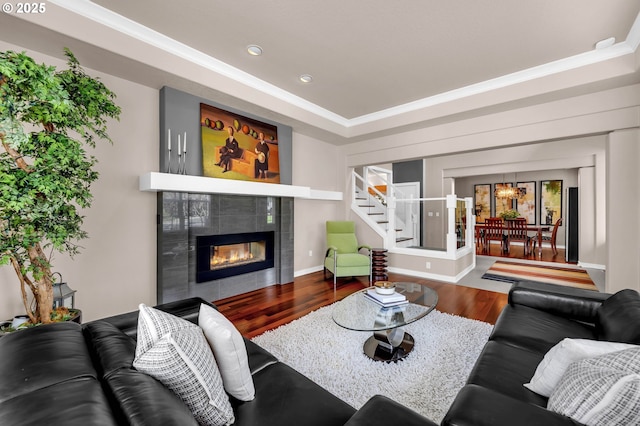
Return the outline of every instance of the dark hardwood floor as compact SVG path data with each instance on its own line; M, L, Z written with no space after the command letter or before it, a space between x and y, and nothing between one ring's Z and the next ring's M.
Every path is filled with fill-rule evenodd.
M295 278L293 283L273 286L213 302L231 320L244 336L250 338L301 317L319 308L333 303L367 286L366 277L351 279L339 278L337 291L334 298L332 278L324 280L322 271ZM507 301L507 295L463 286L396 274L390 274L390 280L415 282L435 289L440 297L436 310L486 322L493 324ZM534 254L524 255L522 246L513 245L509 253L501 253L499 245L492 245L489 255L495 257L502 257L560 263L566 263L564 249L559 249L555 256L547 245L543 246L542 255Z
M537 247L534 253L524 254L524 246L513 244L509 252L507 253L501 252L499 243L497 244L491 244L489 253L484 253L480 247L477 251L477 255L487 255L495 257L504 257L516 259L522 259L536 261L540 261L567 264L565 257L565 249L559 247L556 256L548 245L543 246L541 255L539 257Z
M301 317L319 308L333 303L367 286L366 277L339 279L336 293L334 297L332 277L324 281L322 271L295 278L293 283L273 286L213 302L219 309L238 329L245 337L250 338ZM436 310L494 324L498 315L507 302L507 294L494 292L396 274L390 274L389 279L393 281L406 281L415 282L435 289L440 297Z

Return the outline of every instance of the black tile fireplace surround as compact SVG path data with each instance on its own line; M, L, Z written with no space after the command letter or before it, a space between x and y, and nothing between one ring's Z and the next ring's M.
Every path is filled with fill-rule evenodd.
M223 194L200 194L163 192L158 194L157 271L157 293L158 303L165 303L189 297L201 297L209 301L214 301L277 284L293 282L293 198L287 198L231 195ZM257 235L270 234L273 240L271 252L273 257L264 269L250 271L244 270L239 275L198 278L197 270L198 252L198 240L206 241L206 236L243 236L250 233ZM211 257L211 251L207 247L207 257Z

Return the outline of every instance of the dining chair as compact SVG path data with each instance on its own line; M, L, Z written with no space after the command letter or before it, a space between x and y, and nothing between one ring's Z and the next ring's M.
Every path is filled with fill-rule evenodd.
M556 244L558 229L562 224L564 218L559 218L554 225L551 233L542 233L542 243L548 242L550 244L554 257L558 253L557 249ZM535 251L536 242L537 242L534 238L533 244L533 248Z
M482 224L476 224L474 231L475 235L476 253L479 253L480 251L484 252L484 223L480 223ZM478 226L478 225L482 225L483 226Z
M532 239L528 236L527 229L527 223L526 218L519 217L517 218L506 220L507 228L507 251L510 251L511 242L516 241L522 241L524 246L524 255L527 256L530 251L530 247Z
M485 220L484 237L484 252L489 254L490 250L490 241L495 240L500 241L501 245L501 253L504 249L504 245L505 241L504 234L504 223L502 218L496 217L490 217Z

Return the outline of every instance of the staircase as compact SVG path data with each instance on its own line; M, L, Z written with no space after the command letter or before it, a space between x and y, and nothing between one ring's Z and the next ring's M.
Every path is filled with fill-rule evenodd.
M414 231L412 226L407 227L404 219L396 216L390 219L388 205L390 196L402 197L402 194L392 182L391 171L372 166L364 168L363 176L358 175L354 170L353 175L353 194L352 209L370 225L377 232L384 237L393 236L396 247L407 247L418 244L418 235L413 235ZM393 223L394 233L389 233L391 223Z

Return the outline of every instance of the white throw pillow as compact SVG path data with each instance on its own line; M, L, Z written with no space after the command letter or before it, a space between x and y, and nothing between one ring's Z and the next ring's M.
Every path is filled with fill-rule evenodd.
M242 401L252 401L255 396L255 389L248 361L246 346L243 338L236 328L225 316L209 305L201 304L198 321L199 326L203 329L206 338L212 350L223 380L224 388L229 394Z
M190 410L199 424L220 426L233 424L235 420L234 415L213 355L202 330L198 326L180 318L141 304L138 329L138 343L133 366L138 370L155 378L181 398Z
M640 421L640 347L636 347L592 358L585 359L571 364L550 397L547 408L590 426L603 425L638 425Z
M532 391L546 397L550 396L568 367L571 363L582 359L594 357L626 349L633 348L639 346L629 344L613 342L582 339L574 339L566 338L549 350L538 366L530 382L523 385Z

